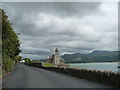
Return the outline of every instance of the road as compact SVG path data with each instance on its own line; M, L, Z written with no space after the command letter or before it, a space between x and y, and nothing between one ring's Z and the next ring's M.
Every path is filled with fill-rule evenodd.
M100 84L85 80L80 79L78 78L63 74L55 72L42 69L33 67L27 66L23 64L19 64L13 72L5 78L3 80L3 88L108 88L107 86Z

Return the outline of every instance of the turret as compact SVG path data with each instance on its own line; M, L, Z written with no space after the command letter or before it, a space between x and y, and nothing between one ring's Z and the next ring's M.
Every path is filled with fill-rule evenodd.
M55 55L56 53L58 56L59 52L59 51L56 47L55 51Z

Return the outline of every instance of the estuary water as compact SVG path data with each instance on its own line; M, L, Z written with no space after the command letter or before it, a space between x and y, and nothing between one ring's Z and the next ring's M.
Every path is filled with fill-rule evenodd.
M118 69L118 62L101 62L99 63L71 63L69 64L71 68L72 67L78 67L82 69L91 69L103 71L109 71L116 72L120 72L119 68L120 69L119 67Z

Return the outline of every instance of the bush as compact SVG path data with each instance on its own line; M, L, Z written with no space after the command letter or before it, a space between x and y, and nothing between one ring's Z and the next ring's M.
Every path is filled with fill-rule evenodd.
M3 63L2 61L3 65L2 69L6 71L4 72L11 72L11 71L15 65L15 63L11 58L7 56L3 56Z

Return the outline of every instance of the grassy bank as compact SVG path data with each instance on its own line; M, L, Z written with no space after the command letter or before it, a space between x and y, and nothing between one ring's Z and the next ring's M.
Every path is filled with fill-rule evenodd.
M43 62L43 66L48 67L54 67L54 65L50 63L45 62L44 64Z

